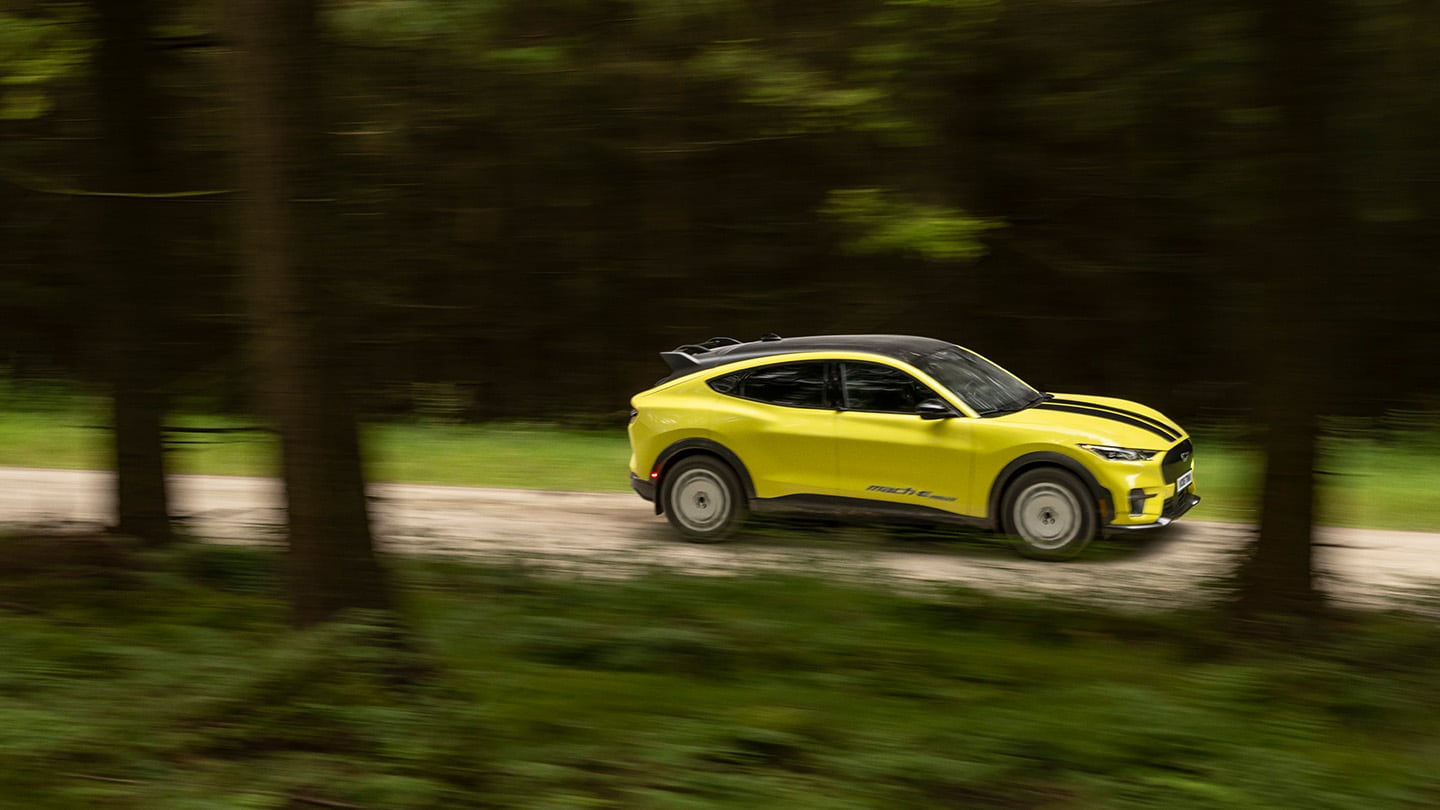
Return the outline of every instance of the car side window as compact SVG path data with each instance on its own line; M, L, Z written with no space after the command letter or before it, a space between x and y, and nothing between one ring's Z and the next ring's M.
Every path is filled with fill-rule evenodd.
M902 371L883 365L871 363L846 362L842 364L844 398L846 410L903 414L915 414L919 402L937 397L929 388Z
M776 405L807 408L828 408L826 366L825 362L799 362L766 366L722 376L709 382L710 386L719 392Z

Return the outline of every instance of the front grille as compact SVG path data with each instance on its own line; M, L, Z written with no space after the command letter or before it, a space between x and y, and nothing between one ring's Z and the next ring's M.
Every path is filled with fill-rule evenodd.
M1179 518L1200 502L1200 498L1187 490L1186 492L1165 500L1163 505L1162 516L1172 520Z
M1167 484L1174 483L1186 471L1193 467L1193 449L1192 442L1188 439L1170 450L1163 459L1162 470L1164 480Z

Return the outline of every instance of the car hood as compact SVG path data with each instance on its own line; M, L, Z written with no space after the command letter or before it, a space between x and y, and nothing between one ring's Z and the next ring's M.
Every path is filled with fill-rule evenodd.
M1053 394L1051 398L1033 407L994 419L1015 426L1030 426L1050 432L1068 434L1080 442L1150 449L1166 449L1187 436L1186 432L1172 420L1150 407L1122 399L1087 395Z

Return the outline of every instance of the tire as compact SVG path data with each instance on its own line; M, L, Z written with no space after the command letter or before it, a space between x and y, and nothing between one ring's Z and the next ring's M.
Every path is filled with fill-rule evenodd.
M714 456L690 456L677 462L665 474L662 485L662 501L667 519L680 535L691 542L709 543L722 541L732 536L749 516L748 500L737 476L729 466Z
M1098 532L1098 518L1093 496L1075 475L1057 468L1043 468L1026 472L1013 481L1006 491L1002 508L1003 525L1017 551L1027 557L1048 560L1061 560L1073 558L1088 545Z

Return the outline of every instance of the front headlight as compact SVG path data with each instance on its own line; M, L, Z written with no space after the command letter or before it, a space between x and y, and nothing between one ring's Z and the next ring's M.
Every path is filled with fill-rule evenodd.
M1147 461L1153 458L1160 451L1099 445L1081 444L1079 446L1107 460L1132 461Z

